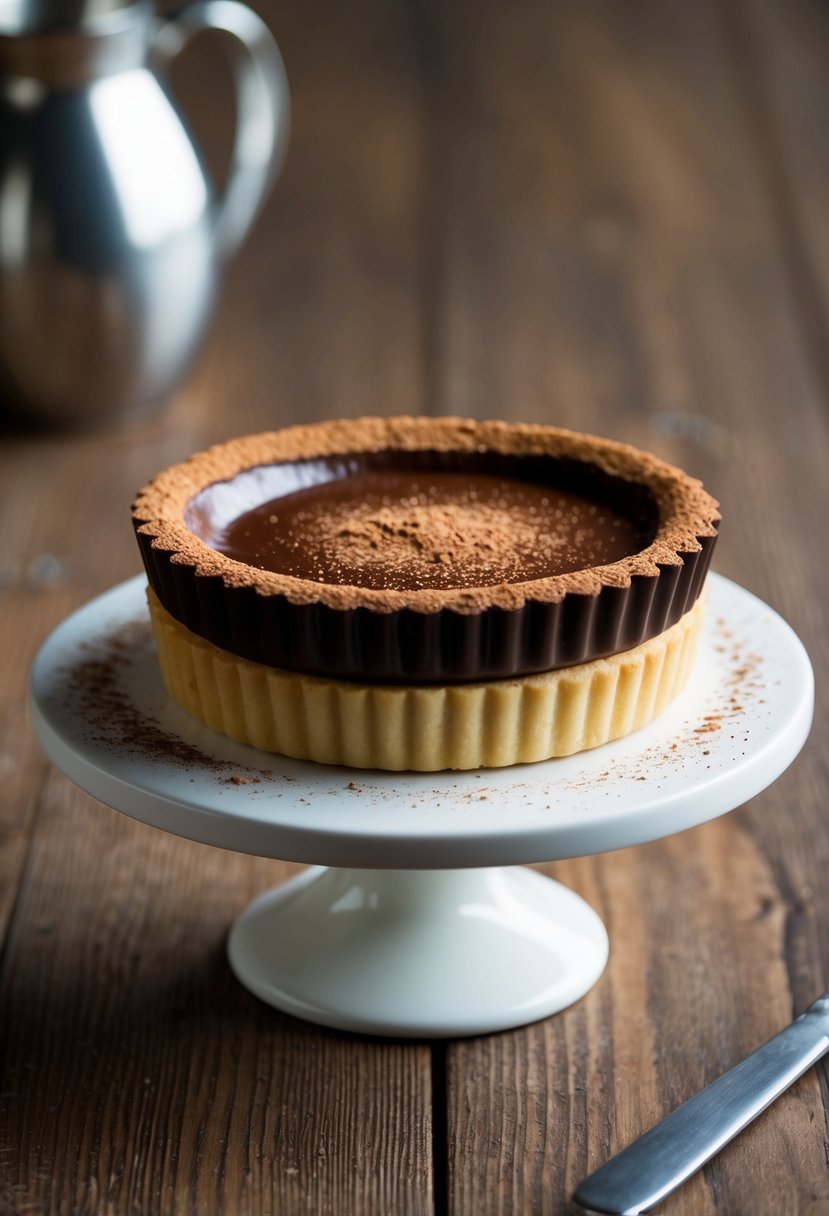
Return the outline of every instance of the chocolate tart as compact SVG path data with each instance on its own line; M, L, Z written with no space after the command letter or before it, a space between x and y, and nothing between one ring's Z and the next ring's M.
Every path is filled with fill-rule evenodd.
M700 595L717 535L718 508L699 482L655 457L624 444L551 427L443 418L371 418L296 427L229 441L164 471L138 494L132 518L151 587L163 612L197 638L253 664L333 681L438 686L510 680L582 665L630 650L664 634L690 612Z

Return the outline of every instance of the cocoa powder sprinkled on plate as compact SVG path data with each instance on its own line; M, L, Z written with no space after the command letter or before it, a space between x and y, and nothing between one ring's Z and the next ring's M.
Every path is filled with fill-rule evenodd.
M166 730L157 719L136 705L124 682L137 653L151 646L152 630L148 620L132 620L103 635L94 646L88 643L79 647L78 659L62 668L64 705L76 711L87 726L87 739L112 751L164 762L171 762L185 769L221 773L239 769L239 764L214 757ZM223 779L226 784L240 785L260 783L261 776L237 773Z
M763 671L764 661L761 655L748 652L721 616L713 621L714 635L712 645L724 669L718 693L712 709L700 718L686 722L670 742L649 746L641 752L618 763L613 774L623 780L632 778L638 781L655 780L660 771L675 771L685 765L687 757L698 749L701 756L710 757L712 737L722 731L724 726L739 718L754 706L766 704L766 697L758 695L767 691L769 682ZM610 773L606 771L598 774L587 774L565 784L563 790L575 792L595 788L607 780ZM742 740L748 742L748 734Z

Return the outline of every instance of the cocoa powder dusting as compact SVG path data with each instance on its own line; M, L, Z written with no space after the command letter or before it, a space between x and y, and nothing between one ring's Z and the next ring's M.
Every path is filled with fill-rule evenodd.
M516 531L521 531L515 520L506 523L503 513L490 506L478 505L474 519L474 539L470 534L470 512L458 504L444 503L428 507L410 506L401 513L387 506L345 523L333 521L325 540L334 541L339 552L347 554L350 564L361 564L377 560L380 550L385 564L408 568L413 559L431 564L458 564L470 558L490 557L517 545ZM537 529L524 523L522 540L527 547L537 541Z
M213 757L165 730L157 719L136 706L125 684L125 677L138 652L150 646L153 632L148 621L137 620L128 622L102 636L94 645L87 643L80 646L77 660L62 669L64 706L72 709L87 726L87 740L118 753L173 763L187 770L226 773L228 769L239 769L239 764ZM239 785L259 783L260 776L236 773L224 779L227 784Z
M427 476L413 473L357 474L311 486L247 510L208 537L219 552L258 569L341 586L353 585L379 590L455 589L518 582L608 564L636 551L650 534L642 524L571 490L496 475L430 471Z
M704 757L711 756L712 738L755 705L764 705L767 697L758 695L767 691L767 678L763 671L763 656L747 652L723 618L718 616L713 623L715 635L713 649L719 656L724 669L723 680L714 707L700 718L685 723L680 732L669 742L649 747L639 754L619 763L613 773L622 780L629 779L658 784L660 774L684 768L688 757L698 751ZM607 780L607 771L599 774L590 774L568 783L566 788L573 791L591 789ZM743 742L749 742L749 735L744 735Z
M621 443L551 427L453 418L362 418L297 427L231 440L163 471L138 493L132 515L142 542L151 536L155 553L169 553L180 570L220 578L225 589L254 588L266 595L284 595L290 604L322 603L339 611L365 607L384 612L406 608L429 613L446 608L465 613L496 607L513 611L529 600L557 604L568 594L596 596L604 586L627 587L632 576L656 577L663 566L676 566L680 554L700 552L702 538L715 537L719 508L699 482L653 456ZM455 475L445 470L449 453L471 492L481 461L508 488L503 507L514 517L532 518L533 483L520 474L523 461L575 462L642 488L656 505L660 522L656 534L638 518L621 518L591 498L571 512L572 495L539 482L536 512L544 511L542 538L566 526L571 536L563 547L511 545L501 552L476 547L473 562L453 560L460 550L451 536L431 543L417 569L382 567L373 562L346 563L343 551L330 552L320 538L321 517L344 519L333 500L343 492L375 513L413 496L417 507L436 507L448 497L437 491ZM249 502L244 493L239 501L242 514L212 526L211 487L221 484L223 494L250 471L280 468L310 461L326 461L333 470L348 464L348 476L283 492L260 507L271 536L251 546ZM399 478L412 472L408 454L436 453L433 470L423 465L423 478L400 497ZM392 458L381 466L392 471L399 488L387 495L372 459L383 452ZM467 503L469 517L489 503L479 485L474 509ZM517 462L519 477L503 477L504 461ZM369 479L379 500L369 503L369 488L357 483ZM366 533L356 539L372 549ZM411 553L421 552L409 535ZM239 553L230 532L238 533Z

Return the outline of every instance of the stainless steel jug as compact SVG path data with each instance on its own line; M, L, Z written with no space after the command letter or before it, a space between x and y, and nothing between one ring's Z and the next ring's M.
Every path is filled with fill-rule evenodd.
M93 10L71 9L79 0L31 0L0 0L0 412L56 422L89 422L137 413L162 401L187 366L208 321L222 265L247 231L283 158L289 121L288 89L279 50L265 24L238 0L198 0L170 20L160 23L147 3ZM193 35L205 29L225 32L237 93L237 125L229 177L222 196L216 198L188 131L166 87L166 67Z

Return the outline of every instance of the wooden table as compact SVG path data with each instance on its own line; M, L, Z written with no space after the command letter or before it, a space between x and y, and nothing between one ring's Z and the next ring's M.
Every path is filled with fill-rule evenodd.
M829 773L826 525L829 520L829 10L812 0L593 3L354 0L282 4L262 6L283 47L296 104L292 146L280 186L227 279L221 309L202 359L167 409L148 420L89 435L5 435L2 450L2 689L0 875L2 1077L0 1081L0 1210L4 1213L200 1214L560 1213L580 1176L776 1031L829 984ZM715 567L769 600L799 631L817 667L819 708L811 742L791 770L760 798L720 821L652 845L545 868L586 897L608 923L613 949L607 972L588 997L561 1015L512 1033L442 1044L372 1040L318 1029L262 1006L231 978L223 949L229 923L250 898L297 867L212 850L139 825L86 797L44 760L26 722L25 677L37 644L68 611L140 568L127 514L132 492L162 466L227 435L324 417L420 411L555 422L647 446L703 478L724 504L725 525ZM825 1070L812 1072L663 1208L667 1214L810 1215L829 1212ZM230 126L193 51L179 79L200 131L220 141Z

